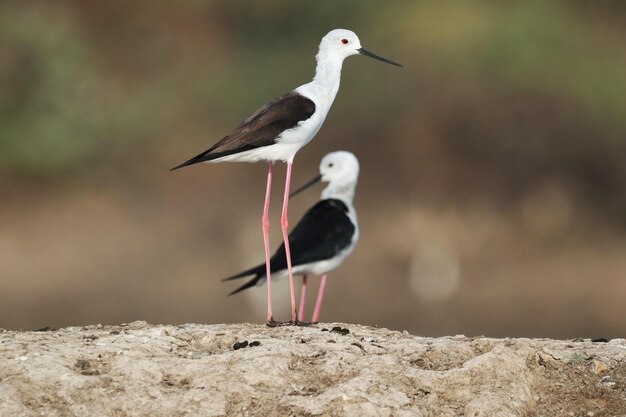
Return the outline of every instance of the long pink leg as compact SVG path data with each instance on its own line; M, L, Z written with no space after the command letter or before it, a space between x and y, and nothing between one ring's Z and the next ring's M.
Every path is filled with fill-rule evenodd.
M262 221L263 238L265 250L267 295L267 324L273 324L273 317L271 303L271 282L270 257L269 234L269 210L272 176L272 164L271 161L268 165L268 170L266 192Z
M291 319L293 323L297 322L296 308L294 290L294 285L292 271L290 248L288 236L288 215L287 217L289 196L292 163L290 161L287 165L286 177L282 211L281 220L282 231L285 247L289 281L291 308Z
M312 320L313 324L319 322L319 318L323 297L323 296L326 284L327 276L328 275L324 274L321 279L320 287L319 288L315 306L314 309Z
M305 274L302 279L302 284L300 294L300 300L298 308L298 319L299 321L303 321L306 296L307 277Z

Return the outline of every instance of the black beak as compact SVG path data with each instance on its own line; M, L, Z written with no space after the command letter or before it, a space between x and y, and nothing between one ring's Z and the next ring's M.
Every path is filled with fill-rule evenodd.
M290 193L289 197L291 198L292 197L298 194L308 188L322 180L322 175L319 175L308 182L296 190Z
M375 54L363 48L360 48L356 50L360 53L359 54L373 58L392 65L400 67L404 66L400 64L382 57Z

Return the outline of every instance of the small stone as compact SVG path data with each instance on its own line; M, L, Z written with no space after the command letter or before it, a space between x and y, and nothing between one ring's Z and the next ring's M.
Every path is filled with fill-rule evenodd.
M604 386L608 387L612 387L616 385L617 384L613 381L611 381L610 376L605 376L601 378L600 383L601 384Z
M233 350L238 350L242 348L244 348L248 346L248 341L243 341L241 342L236 342L233 346Z
M261 342L259 341L253 341L249 343L249 347L256 347L261 345Z
M608 366L603 362L599 360L595 359L594 359L592 363L592 365L594 373L599 374L607 371L608 370Z
M344 335L346 335L350 333L349 329L345 328L342 328L338 326L334 327L333 327L331 331L337 333Z
M74 366L77 368L82 369L86 369L90 367L90 363L88 360L82 359L78 359L75 364Z

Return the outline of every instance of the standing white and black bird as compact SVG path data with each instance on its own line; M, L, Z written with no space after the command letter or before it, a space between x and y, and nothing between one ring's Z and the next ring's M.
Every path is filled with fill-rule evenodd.
M312 81L268 103L244 121L231 133L224 137L212 147L193 158L173 168L175 169L202 162L212 163L219 162L249 162L268 161L267 183L262 222L262 226L266 260L266 274L270 274L269 224L268 215L272 175L272 163L278 161L286 162L287 166L281 223L290 288L291 304L291 321L297 322L291 265L290 245L287 238L288 228L287 214L292 162L298 150L308 143L318 132L324 121L339 89L342 65L345 58L354 55L364 55L397 66L401 65L381 57L363 48L357 35L352 31L341 29L331 31L322 38L316 58L317 62L315 75ZM267 310L267 321L272 324L271 292L269 282L267 288L268 303Z
M359 237L359 230L353 200L359 172L358 160L351 152L337 151L326 155L321 162L319 175L292 194L294 195L320 181L329 183L322 192L320 201L308 210L288 236L292 257L292 274L303 275L298 320L302 322L306 295L307 275L322 275L321 282L311 322L318 322L327 277L327 273L339 266L352 251ZM265 265L261 264L223 280L228 281L255 275L247 282L229 294L231 295L268 281ZM279 279L288 276L288 266L283 243L270 260L272 279Z

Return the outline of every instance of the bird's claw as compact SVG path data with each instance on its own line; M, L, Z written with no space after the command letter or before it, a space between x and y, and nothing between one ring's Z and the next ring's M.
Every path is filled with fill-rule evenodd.
M280 321L276 321L272 318L271 318L266 322L266 326L274 328L275 327L279 327L292 325L292 323L290 322Z
M266 322L266 326L272 328L276 327L291 326L306 327L310 326L316 323L307 322L298 320L282 321L276 321L272 318Z
M270 317L266 322L266 326L271 327L277 327L282 324L280 323L282 322L278 322L273 319L273 317Z

